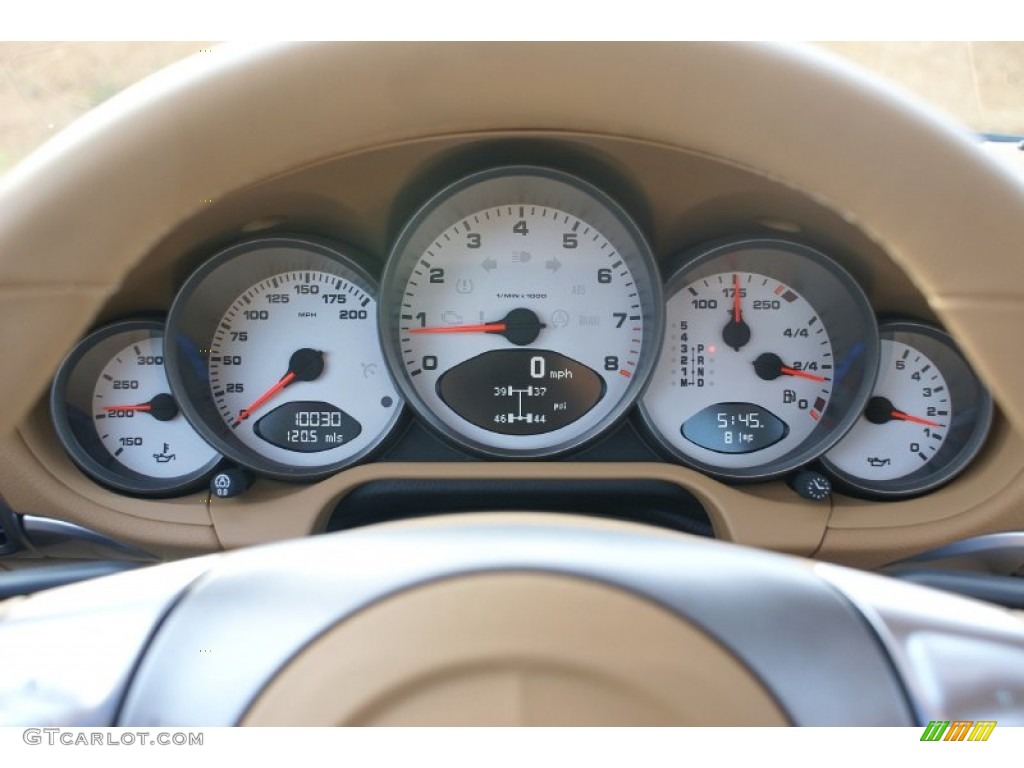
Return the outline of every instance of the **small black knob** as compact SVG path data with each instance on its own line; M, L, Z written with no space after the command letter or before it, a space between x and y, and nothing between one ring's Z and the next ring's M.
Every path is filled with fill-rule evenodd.
M819 472L808 470L800 470L789 481L790 487L801 497L814 501L821 501L827 499L833 490L830 480Z
M239 495L249 488L253 481L252 475L246 470L240 467L230 467L215 473L210 482L211 493L218 498L229 498Z

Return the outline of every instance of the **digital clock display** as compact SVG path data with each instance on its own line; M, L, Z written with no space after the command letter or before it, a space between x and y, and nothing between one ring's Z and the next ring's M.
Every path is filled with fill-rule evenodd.
M756 452L777 443L789 433L788 425L768 410L756 404L731 402L714 404L703 409L683 423L680 430L683 437L698 446L718 453L739 454Z

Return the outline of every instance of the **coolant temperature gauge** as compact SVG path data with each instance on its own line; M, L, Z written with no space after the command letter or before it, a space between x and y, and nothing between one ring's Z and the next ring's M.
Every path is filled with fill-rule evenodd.
M733 480L759 480L778 476L808 463L833 445L859 416L874 380L877 352L874 317L866 297L852 277L826 255L803 244L774 238L753 238L716 244L681 257L682 266L666 283L666 337L650 384L641 401L641 414L654 438L675 458L702 471Z
M221 458L194 430L182 414L170 390L164 368L163 324L155 321L127 321L108 326L86 337L75 347L62 364L51 391L51 409L58 436L70 456L81 469L101 483L123 491L144 495L172 495L200 487Z
M980 448L990 426L993 402L947 334L917 322L893 322L880 326L881 357L877 381L862 416L848 434L821 460L842 489L857 495L873 497L899 497L921 493L947 482L964 469Z

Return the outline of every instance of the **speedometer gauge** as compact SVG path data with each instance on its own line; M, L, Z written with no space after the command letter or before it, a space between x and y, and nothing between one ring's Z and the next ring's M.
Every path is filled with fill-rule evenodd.
M309 238L275 237L234 245L211 259L188 279L172 306L168 321L168 377L184 411L200 433L225 455L268 476L287 480L314 479L353 463L377 447L398 419L402 402L393 385L381 354L376 324L376 290L371 278L335 247Z
M910 496L936 488L961 472L980 449L991 423L993 408L991 397L947 334L922 322L896 321L881 325L881 360L877 382L862 416L845 437L821 461L844 491L861 496L888 498Z
M801 244L777 239L751 239L720 244L693 255L668 282L666 336L659 361L640 409L648 425L661 444L682 462L716 475L734 479L761 479L778 475L814 459L834 443L852 425L868 397L877 366L878 348L876 325L868 300L850 276L822 253Z
M381 325L385 352L403 392L422 417L450 439L487 456L538 457L564 452L596 436L624 413L644 385L656 355L661 333L661 297L652 255L640 231L620 207L596 188L566 173L531 167L506 167L475 174L441 191L415 215L397 240L383 279Z

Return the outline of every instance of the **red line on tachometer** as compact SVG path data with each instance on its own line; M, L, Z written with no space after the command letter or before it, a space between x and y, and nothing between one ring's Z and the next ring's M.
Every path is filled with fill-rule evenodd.
M407 331L412 334L460 333L501 333L507 331L507 326L505 322L455 326L443 326L419 328L412 328Z

